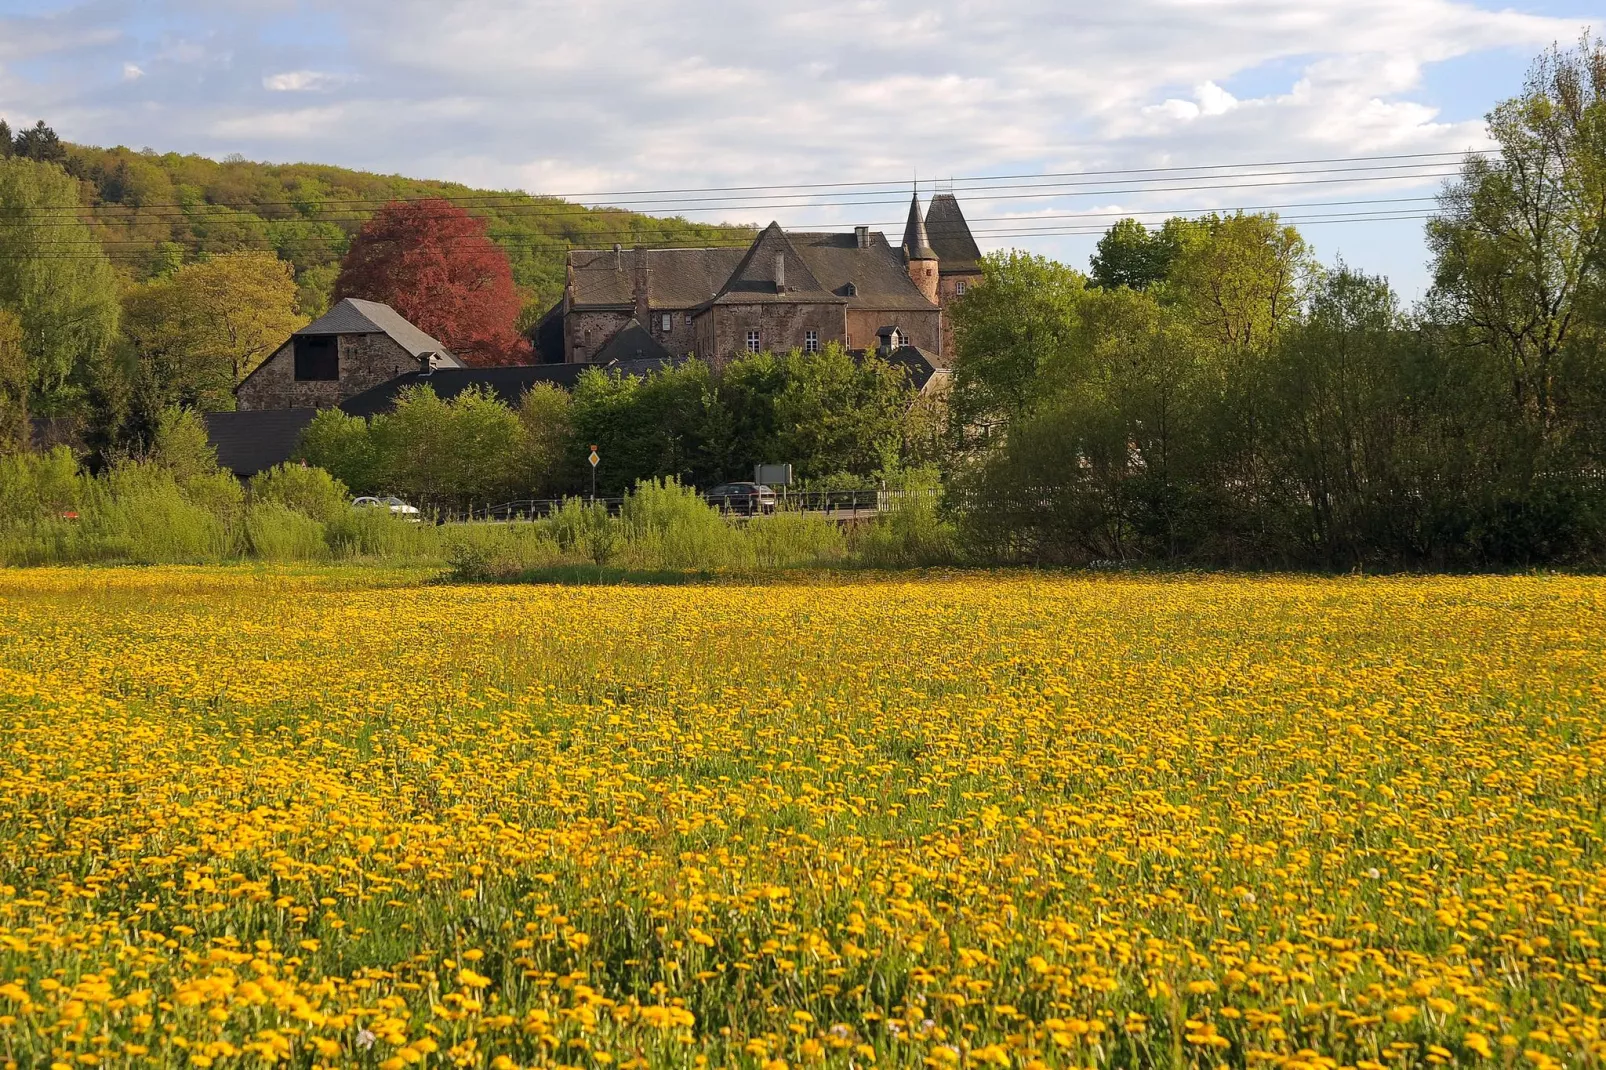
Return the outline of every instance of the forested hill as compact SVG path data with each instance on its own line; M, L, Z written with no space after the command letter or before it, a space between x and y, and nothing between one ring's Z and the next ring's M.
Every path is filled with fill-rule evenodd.
M295 267L304 314L317 315L324 309L348 240L372 213L391 200L444 196L486 219L490 235L507 251L529 320L557 299L563 287L565 255L570 246L607 247L615 242L657 244L727 242L752 232L606 208L590 208L553 198L311 164L276 165L231 158L222 162L199 156L64 144L64 166L80 182L82 203L91 209L94 231L119 271L132 281L148 280L202 254L271 249Z

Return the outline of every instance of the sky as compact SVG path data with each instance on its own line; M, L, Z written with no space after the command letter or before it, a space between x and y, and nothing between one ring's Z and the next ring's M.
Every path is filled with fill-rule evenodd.
M697 219L832 230L865 223L900 237L912 183L951 182L984 249L1021 247L1084 267L1100 229L1125 213L1156 220L1169 213L1273 206L1305 233L1319 258L1388 275L1408 302L1428 285L1422 218L1461 152L1488 147L1482 116L1520 89L1526 68L1543 48L1606 29L1606 17L1573 0L1531 0L1504 5L1466 0L830 0L785 4L711 0L137 0L0 0L0 113L15 128L43 118L70 141L285 162L306 161L556 195Z

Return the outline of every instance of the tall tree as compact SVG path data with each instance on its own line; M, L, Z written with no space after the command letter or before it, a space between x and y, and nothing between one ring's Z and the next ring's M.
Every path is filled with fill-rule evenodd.
M196 405L204 410L233 408L232 389L308 319L296 312L298 288L291 266L269 253L230 253L180 268L170 276L135 287L124 298L124 330L136 350L143 373L150 376L167 401Z
M83 395L85 370L105 354L117 336L118 310L116 276L88 226L79 219L78 184L59 167L22 158L0 159L0 307L10 308L22 324L23 346L29 366L30 409L46 416L72 408Z
M14 146L10 127L4 119L0 117L0 159L7 158L14 154Z
M21 450L29 445L30 429L28 418L28 368L23 346L21 322L15 315L4 308L0 308L0 454Z
M529 359L529 344L516 330L521 304L506 254L487 235L485 223L444 199L392 202L363 226L346 254L333 293L334 300L352 297L384 302L466 361L478 365L515 364Z
M988 254L983 261L984 281L969 292L954 310L956 349L950 425L960 446L993 440L1013 417L1025 411L1045 386L1037 372L1047 364L1059 364L1072 348L1076 306L1084 295L1085 279L1080 273L1050 260L1019 251Z
M1143 290L1164 281L1180 248L1182 232L1187 223L1180 219L1170 219L1158 230L1151 232L1135 219L1127 218L1115 223L1101 238L1090 264L1092 285L1105 289L1120 287Z
M1505 366L1513 402L1525 421L1547 435L1557 417L1557 374L1583 299L1603 285L1606 260L1606 46L1585 39L1575 51L1550 50L1532 67L1523 94L1498 106L1488 117L1488 131L1499 147L1498 155L1468 157L1459 179L1443 192L1438 216L1429 223L1428 238L1434 257L1434 300L1446 319L1464 324L1472 343L1496 355Z
M17 135L14 144L14 151L16 156L44 163L64 163L67 157L66 149L52 128L47 126L43 120L39 120L33 128L25 129Z
M1167 275L1166 296L1188 312L1201 329L1225 346L1240 351L1263 350L1273 342L1278 332L1296 320L1303 288L1315 270L1307 246L1295 228L1279 224L1276 214L1239 213L1228 216L1213 215L1179 224L1179 247Z

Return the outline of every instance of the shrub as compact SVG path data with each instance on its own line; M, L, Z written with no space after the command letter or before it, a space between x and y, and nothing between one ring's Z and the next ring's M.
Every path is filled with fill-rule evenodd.
M891 499L891 508L855 532L850 544L861 563L882 567L903 567L952 563L957 557L957 534L952 524L942 517L940 483L934 474L907 473L904 477L902 490Z
M252 504L245 514L245 530L250 553L265 561L313 561L329 555L323 526L320 522L277 501L260 501Z
M323 469L313 466L285 463L254 476L249 483L249 492L252 503L277 503L304 516L322 522L327 522L349 508L349 490L342 482Z
M672 569L715 568L728 564L739 537L730 525L692 489L672 479L660 480L640 481L622 505L620 519L627 541L626 556L635 567Z
M59 446L46 453L22 452L0 456L0 527L23 525L55 518L78 507L82 494L82 489L76 461L68 447Z
M562 551L550 532L550 525L544 522L513 522L507 523L448 525L443 536L452 578L461 581L513 578L536 569L561 563Z
M577 498L568 498L547 521L550 533L564 554L581 556L600 566L608 564L623 541L620 525L610 517L605 506L597 503L586 504Z
M832 521L818 515L784 511L768 516L751 519L739 532L744 565L762 568L783 568L828 564L841 561L847 554L847 541L840 527Z
M234 555L240 550L228 518L189 498L168 470L152 464L129 464L114 468L95 483L81 521L86 537L96 544L95 556L119 558L136 563L180 563L215 562ZM229 501L223 483L201 476L190 483L200 498L215 506Z
M325 527L325 537L331 552L338 557L360 557L391 556L407 558L426 557L439 551L440 541L435 526L396 519L386 510L373 508L355 509L348 507L330 520Z

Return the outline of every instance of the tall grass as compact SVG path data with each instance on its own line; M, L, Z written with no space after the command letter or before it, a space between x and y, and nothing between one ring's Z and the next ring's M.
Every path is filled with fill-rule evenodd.
M67 450L0 458L0 564L16 566L94 563L189 564L252 559L273 562L374 560L445 563L455 579L507 580L565 565L647 572L740 571L836 565L857 560L879 565L927 564L952 555L947 530L935 511L935 499L882 518L850 538L835 524L817 515L788 512L736 521L725 519L691 489L671 480L642 481L613 516L602 506L570 498L550 518L506 523L431 524L405 521L381 509L351 509L345 486L319 469L285 465L260 475L244 486L225 473L202 466L165 464L159 459L126 462L94 475L80 471Z

